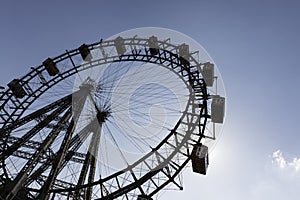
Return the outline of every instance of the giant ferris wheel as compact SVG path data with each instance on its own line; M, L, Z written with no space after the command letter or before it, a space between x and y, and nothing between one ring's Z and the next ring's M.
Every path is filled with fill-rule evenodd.
M214 63L202 47L178 32L159 28L141 28L124 32L92 44L84 44L75 49L66 51L59 56L45 59L41 65L31 68L29 73L8 83L6 88L0 93L0 199L10 200L21 199L157 199L160 191L172 188L183 189L182 171L191 163L194 173L206 174L208 163L208 153L220 131L225 113L225 95L222 91L223 84Z

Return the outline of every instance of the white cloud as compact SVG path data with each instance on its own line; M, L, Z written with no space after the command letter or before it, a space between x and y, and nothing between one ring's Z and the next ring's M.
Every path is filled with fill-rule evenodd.
M274 152L273 151L272 159L273 157L272 163L278 164L277 165L281 168L285 168L287 164L286 165L286 161L282 154L283 153L279 150L278 150Z
M291 166L297 171L299 171L300 169L300 158L294 158L292 162L288 164Z
M261 173L251 188L250 200L263 200L267 199L278 200L287 198L292 200L299 199L300 183L300 158L294 157L294 158L288 156L280 150L278 150L273 152L270 156L270 160L266 164L265 169L261 171Z
M292 161L287 161L287 160L283 155L281 151L282 150L278 150L274 152L273 151L272 158L272 163L278 166L282 169L291 168L296 171L300 171L300 158L295 157Z

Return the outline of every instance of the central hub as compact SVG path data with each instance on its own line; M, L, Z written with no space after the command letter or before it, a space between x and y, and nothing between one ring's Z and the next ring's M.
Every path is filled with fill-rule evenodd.
M106 119L110 116L110 112L108 111L98 111L96 116L98 121L98 122L102 123L106 121Z

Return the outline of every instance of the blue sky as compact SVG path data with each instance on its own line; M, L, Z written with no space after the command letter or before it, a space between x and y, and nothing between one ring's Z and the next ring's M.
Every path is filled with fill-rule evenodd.
M68 49L73 49L84 43L90 43L123 31L134 28L152 26L169 28L182 32L199 42L213 58L222 74L227 93L227 116L222 137L212 154L208 175L204 176L193 174L187 169L184 178L184 192L165 192L160 199L206 199L210 200L231 199L259 200L264 199L279 200L288 196L290 200L299 199L300 192L300 162L296 162L300 155L299 102L300 98L299 81L300 14L299 10L300 4L296 1L263 0L259 1L218 1L214 0L186 1L138 1L134 0L122 1L56 1L0 1L1 62L0 85L5 85L11 80L29 71L30 67L39 65L45 58L58 55Z

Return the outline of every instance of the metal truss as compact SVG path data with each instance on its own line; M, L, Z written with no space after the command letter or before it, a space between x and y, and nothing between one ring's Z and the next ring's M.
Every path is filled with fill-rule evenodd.
M189 59L181 57L177 45L171 44L170 40L158 41L158 49L149 48L148 38L127 38L123 40L126 52L120 55L118 51L108 54L110 49L115 47L115 40L101 41L84 47L91 52L96 52L102 56L92 59L79 65L75 64L74 60L83 57L82 48L74 49L52 59L60 71L56 76L50 76L44 64L34 68L19 80L27 95L22 98L16 98L10 88L0 94L0 158L1 164L0 177L0 191L3 199L16 199L18 195L31 199L54 199L56 195L59 195L74 199L92 199L92 192L95 187L100 188L101 195L100 199L130 199L138 194L153 196L170 183L182 190L182 186L177 176L188 163L191 157L191 150L195 144L199 144L205 135L205 129L207 121L210 117L207 106L207 102L210 98L203 78L199 70L201 65L194 56L195 52L190 53ZM76 114L72 113L72 96L78 97L75 107L82 108L89 95L89 90L85 88L64 97L24 116L29 107L53 86L57 85L63 80L81 71L109 63L132 62L153 63L165 68L176 74L181 79L188 89L190 94L185 110L175 126L159 144L136 162L120 171L99 179L95 178L95 155L97 151L101 130L94 130L93 121L76 134L75 130L81 111L80 109ZM83 166L77 183L71 183L57 178L59 173L72 161ZM6 162L11 156L26 159L26 164L22 166L16 176L9 175ZM77 152L83 142L91 133L99 131L94 135L87 154ZM35 125L20 137L10 134L15 130L34 121ZM50 130L49 134L40 141L35 140L35 135L43 129ZM51 145L55 142L58 136L62 136L60 145L57 150L50 149ZM39 187L31 187L33 182L38 183ZM168 151L168 157L164 156L163 151ZM45 171L49 171L47 176L43 175ZM97 122L101 122L100 118L96 118ZM60 66L63 62L68 64Z

